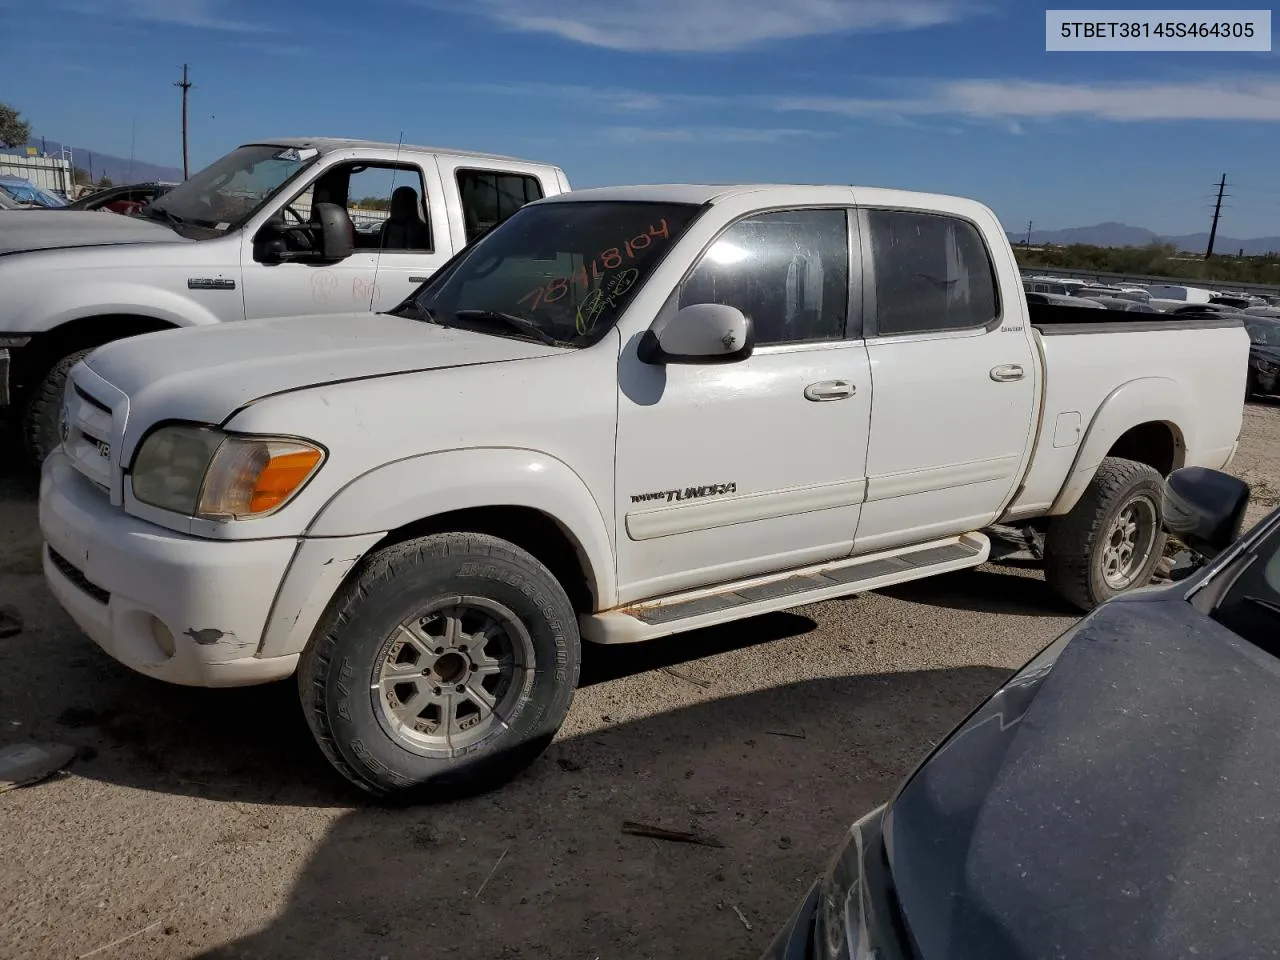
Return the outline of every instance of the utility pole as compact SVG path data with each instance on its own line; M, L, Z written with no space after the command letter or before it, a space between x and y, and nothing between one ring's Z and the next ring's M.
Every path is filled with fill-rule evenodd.
M1224 194L1226 175L1224 172L1218 186L1218 192L1205 259L1207 261L1213 256L1214 248Z
M1027 231L1026 240L1024 246L1029 247L1031 243L1033 221L1029 221L1027 227Z
M184 181L189 175L188 132L188 92L193 86L188 79L188 65L184 63L182 80L174 85L182 89L182 136L183 170Z

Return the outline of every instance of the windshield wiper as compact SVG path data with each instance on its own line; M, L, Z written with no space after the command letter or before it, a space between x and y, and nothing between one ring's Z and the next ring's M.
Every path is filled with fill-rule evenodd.
M466 321L489 321L503 324L526 336L531 337L549 346L562 346L561 342L551 335L530 321L518 316L496 311L476 309L466 309L457 311L455 315L458 319Z
M176 226L185 223L184 219L174 214L166 208L148 204L143 210L143 214L152 219L161 219L168 224Z
M400 304L396 307L385 312L390 315L425 322L440 324L431 311L414 298Z

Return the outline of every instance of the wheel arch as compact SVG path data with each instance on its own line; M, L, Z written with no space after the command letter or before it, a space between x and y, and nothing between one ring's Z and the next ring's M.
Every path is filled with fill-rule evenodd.
M612 538L599 506L580 476L559 459L540 452L508 448L483 448L427 454L378 467L345 486L321 509L306 533L312 537L352 536L377 531L383 535L368 553L414 538L442 532L484 533L509 541L543 562L562 584L580 613L615 605L616 585Z
M1194 449L1194 414L1178 382L1167 378L1143 378L1125 383L1115 389L1099 406L1093 417L1065 482L1047 515L1058 516L1068 513L1080 499L1105 457L1117 457L1147 464L1165 476L1186 462L1188 449Z

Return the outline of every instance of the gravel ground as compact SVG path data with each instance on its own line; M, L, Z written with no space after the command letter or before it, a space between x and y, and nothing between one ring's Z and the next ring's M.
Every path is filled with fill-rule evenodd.
M40 576L33 490L10 476L0 479L0 603L18 607L26 628L0 643L0 745L28 740L68 742L80 751L65 775L0 796L0 958L428 958L754 958L788 916L851 820L888 797L900 778L988 692L1073 620L1034 571L983 568L632 648L588 650L581 689L560 738L528 773L503 790L462 803L405 809L371 806L345 788L323 761L307 733L291 684L229 691L187 690L154 683L117 666L83 637L47 594ZM1241 451L1232 469L1256 485L1253 519L1280 502L1280 406L1249 405ZM668 843L621 834L625 819L713 834L724 848Z

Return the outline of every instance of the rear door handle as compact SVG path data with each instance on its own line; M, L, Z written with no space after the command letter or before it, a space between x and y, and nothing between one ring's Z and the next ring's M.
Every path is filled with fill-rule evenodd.
M824 402L844 399L853 396L856 392L856 388L852 383L842 380L831 380L811 384L804 390L804 395L807 400L818 402Z
M990 376L993 381L1000 382L1009 382L1021 380L1025 376L1024 368L1018 364L1003 364L995 367L991 369Z

